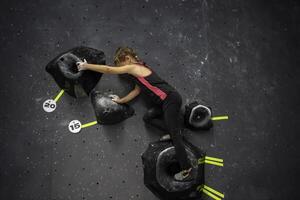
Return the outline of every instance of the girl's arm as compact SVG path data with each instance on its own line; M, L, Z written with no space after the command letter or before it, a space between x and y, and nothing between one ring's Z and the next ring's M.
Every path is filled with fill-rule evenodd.
M127 73L131 74L133 70L134 66L135 65L126 65L119 67L114 67L106 65L90 64L89 65L86 61L84 62L79 62L77 63L79 72L81 70L90 70L102 73L111 74L122 74Z
M130 101L136 97L140 92L140 87L137 85L135 85L135 88L129 93L124 97L116 100L114 100L118 103L126 103Z

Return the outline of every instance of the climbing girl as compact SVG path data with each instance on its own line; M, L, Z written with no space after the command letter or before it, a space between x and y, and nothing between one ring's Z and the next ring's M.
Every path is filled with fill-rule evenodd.
M160 139L162 140L172 139L175 148L176 156L182 171L174 175L174 178L179 181L191 180L191 172L192 168L188 160L187 153L184 147L181 134L182 130L179 125L179 115L182 102L182 98L175 88L162 79L144 62L140 60L134 50L128 47L120 47L115 51L114 62L116 67L104 65L90 64L85 60L82 62L77 62L78 70L90 70L102 73L111 74L127 74L135 81L135 88L124 97L120 98L116 95L112 96L112 100L120 104L129 102L142 92L146 94L153 103L153 107L147 111L143 118L144 122L169 133Z

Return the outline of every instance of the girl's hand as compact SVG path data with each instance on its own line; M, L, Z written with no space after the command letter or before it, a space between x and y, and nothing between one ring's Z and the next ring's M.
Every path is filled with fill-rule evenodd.
M84 61L85 62L76 62L76 63L78 70L79 71L83 70L87 70L87 65L86 67L87 62L85 58Z
M113 101L117 103L123 103L119 97L119 96L111 94L111 95L108 96L113 100L111 101Z

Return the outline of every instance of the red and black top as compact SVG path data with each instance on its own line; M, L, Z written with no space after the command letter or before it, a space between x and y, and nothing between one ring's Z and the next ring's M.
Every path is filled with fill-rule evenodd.
M145 77L136 77L132 75L129 76L133 77L133 79L136 84L140 86L142 92L143 92L150 98L153 103L160 105L167 96L172 92L176 92L176 89L170 85L165 81L158 76L149 66L147 66L145 62L139 62L137 63L133 63L136 64L141 65L151 70L151 74Z

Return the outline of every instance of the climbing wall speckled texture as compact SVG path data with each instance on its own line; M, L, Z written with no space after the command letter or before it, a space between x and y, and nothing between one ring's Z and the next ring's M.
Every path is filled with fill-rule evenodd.
M206 184L225 194L225 199L236 200L286 200L299 198L298 187L300 158L299 151L299 91L300 87L299 74L299 23L300 2L290 0L285 1L197 0L131 0L86 0L20 1L1 1L0 36L1 73L0 84L1 103L0 116L0 199L7 200L23 199L42 200L84 200L125 200L132 199L153 200L158 199L143 185L143 172L141 156L150 142L155 141L163 134L152 128L143 126L142 116L149 105L142 95L129 104L135 108L135 115L122 123L107 126L97 125L84 129L78 134L73 134L68 131L68 124L73 118L85 123L96 120L90 98L75 99L65 94L58 100L56 110L52 113L44 112L42 106L45 100L56 96L60 90L53 80L45 70L46 64L60 53L79 45L92 47L105 52L107 64L112 64L113 54L117 47L125 45L132 47L137 51L142 59L180 92L183 98L183 105L195 100L212 107L214 115L229 115L229 120L216 122L210 131L186 131L187 139L210 155L224 159L224 167L206 166ZM104 74L95 89L104 92L112 92L120 96L127 94L132 86L118 76Z

